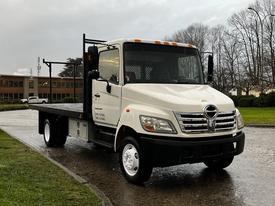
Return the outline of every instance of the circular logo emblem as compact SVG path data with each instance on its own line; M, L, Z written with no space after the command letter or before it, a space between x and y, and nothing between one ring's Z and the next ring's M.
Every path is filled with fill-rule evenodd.
M209 119L212 119L216 117L218 113L218 110L216 106L212 105L208 105L204 108L204 112L205 116Z
M216 118L218 114L218 110L216 106L212 105L207 105L204 109L204 114L207 119L208 130L209 129L211 131L215 131L216 123Z

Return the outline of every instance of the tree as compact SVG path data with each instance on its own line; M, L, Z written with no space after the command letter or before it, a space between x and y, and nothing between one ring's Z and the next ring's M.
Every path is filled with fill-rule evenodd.
M201 52L208 51L213 52L215 65L214 70L214 87L227 94L233 88L241 89L248 94L251 89L257 89L263 92L272 86L275 87L275 0L260 0L248 5L247 8L233 14L228 20L228 25L220 25L213 27L209 27L200 23L193 24L184 29L179 30L165 39L174 41L193 44L198 47ZM203 65L205 63L204 58L202 58Z
M82 77L83 75L83 65L81 64L82 60L82 58L78 58L72 59L74 58L68 58L67 61L69 63L74 63L76 64L76 68L75 75L77 77ZM66 64L64 68L63 67L63 71L58 74L58 76L63 77L73 77L74 75L74 65L70 64Z
M185 29L180 30L175 32L171 37L166 38L171 41L174 41L184 43L188 43L196 46L201 51L205 51L208 32L208 26L206 26L200 23L196 23L189 26Z

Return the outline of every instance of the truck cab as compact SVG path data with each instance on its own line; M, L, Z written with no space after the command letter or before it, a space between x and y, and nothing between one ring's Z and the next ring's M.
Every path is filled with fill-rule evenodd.
M31 105L31 108L39 110L39 133L43 134L46 146L61 146L65 144L67 136L82 138L97 145L108 147L118 153L122 173L129 182L136 184L141 184L149 179L153 168L189 163L198 163L202 162L208 167L216 169L223 169L231 164L235 156L243 152L244 148L245 136L242 130L244 124L240 113L230 98L208 85L213 75L213 56L208 57L208 72L204 72L202 66L198 49L194 45L172 42L137 39L124 39L106 42L97 40L87 40L83 34L84 84L84 93L83 104L59 104ZM87 42L94 45L86 50L85 46Z
M111 42L106 46L99 47L99 62L98 67L99 77L92 80L92 112L95 125L108 128L113 128L115 132L114 141L110 139L114 146L114 150L120 152L120 163L123 173L127 180L134 183L146 180L151 173L152 167L159 166L167 166L184 163L204 162L208 167L223 168L230 165L234 156L242 152L244 146L243 121L239 111L235 107L233 101L228 97L205 83L202 66L198 49L194 45L171 42L153 41L135 39L130 40L122 40Z

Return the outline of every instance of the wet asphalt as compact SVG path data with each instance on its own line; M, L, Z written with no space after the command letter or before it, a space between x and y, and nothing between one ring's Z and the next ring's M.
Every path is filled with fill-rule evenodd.
M176 166L165 168L155 168L149 181L143 186L137 186L127 183L120 172L117 155L109 151L94 147L92 143L87 143L83 140L69 137L64 148L46 148L42 136L37 133L37 112L31 110L0 112L0 128L60 163L98 188L109 198L114 205L156 205L161 206L172 205L193 206L197 205L210 206L214 205L231 206L275 206L275 128L245 128L246 140L245 151L240 155L235 157L233 164L221 172L215 172L208 169L202 164L189 164Z

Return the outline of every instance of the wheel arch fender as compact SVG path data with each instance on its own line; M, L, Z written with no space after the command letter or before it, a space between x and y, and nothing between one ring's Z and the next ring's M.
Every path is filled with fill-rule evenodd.
M157 116L167 116L167 113L166 113L162 110L145 105L137 104L133 104L126 106L122 111L122 112L117 128L115 136L114 147L114 149L115 153L118 149L123 138L126 136L132 135L134 137L138 140L138 134L149 134L142 127L140 121L140 115Z

